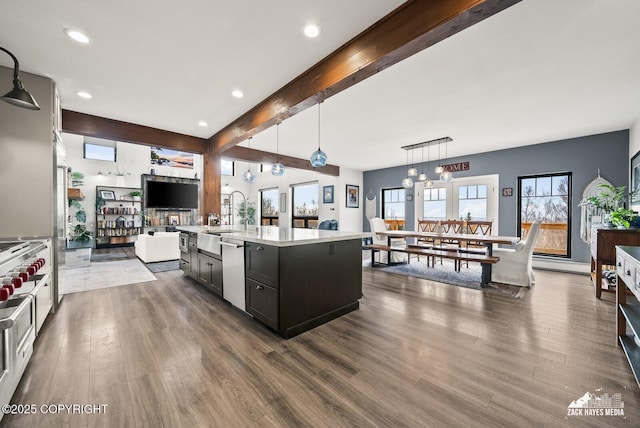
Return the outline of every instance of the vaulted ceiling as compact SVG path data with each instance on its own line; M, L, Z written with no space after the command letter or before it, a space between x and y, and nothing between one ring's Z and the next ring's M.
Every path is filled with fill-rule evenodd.
M627 128L640 116L640 2L633 0L525 0L327 99L322 105L321 144L331 163L360 171L402 164L406 161L401 146L444 136L454 138L447 151L450 157ZM148 0L97 2L62 0L54 2L1 0L0 45L12 51L20 60L22 70L50 77L59 84L63 108L201 137L209 137L401 4L400 0L358 0L342 1L282 0L278 2L185 0L181 2L161 2ZM307 159L318 143L317 107L311 107L284 121L280 127L280 152ZM251 147L275 152L275 128L270 128L253 137ZM92 39L87 46L70 41L62 31L66 28L80 29ZM310 40L301 33L306 23L315 23L322 29L319 37ZM75 94L79 91L91 92L93 99L84 101ZM245 95L240 100L231 96L232 89L241 89ZM12 66L8 56L0 56L0 65ZM8 90L11 82L0 82L0 90ZM202 119L208 123L206 129L197 125Z

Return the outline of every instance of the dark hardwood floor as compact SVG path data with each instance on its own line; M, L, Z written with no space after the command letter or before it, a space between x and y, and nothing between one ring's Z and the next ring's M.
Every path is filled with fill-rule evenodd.
M521 300L377 271L365 268L363 274L364 297L359 310L287 341L231 308L177 271L155 274L159 281L66 295L57 314L49 319L36 342L34 355L11 402L23 404L108 404L105 414L6 415L1 425L20 427L267 427L408 426L413 427L640 426L640 393L622 352L615 342L614 294L603 293L603 300L597 300L586 276L537 271L537 283ZM567 417L567 405L587 393L621 393L626 417Z

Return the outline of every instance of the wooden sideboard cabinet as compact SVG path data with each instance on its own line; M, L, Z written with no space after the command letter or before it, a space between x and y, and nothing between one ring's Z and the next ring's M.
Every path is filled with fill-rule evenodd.
M616 245L633 246L640 246L640 229L593 228L591 232L591 268L592 278L594 282L597 298L601 298L602 286L602 269L603 265L615 265L616 261Z
M637 383L640 387L640 341L639 337L640 331L640 297L640 247L618 246L616 267L617 273L616 302L616 310L617 314L616 325L618 345L622 347ZM633 296L628 295L627 289L632 292Z

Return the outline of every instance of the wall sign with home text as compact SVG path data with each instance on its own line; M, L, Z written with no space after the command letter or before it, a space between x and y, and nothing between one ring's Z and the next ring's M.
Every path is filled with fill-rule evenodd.
M442 165L443 168L447 171L451 172L468 171L470 168L468 160L467 162L462 162L450 164Z

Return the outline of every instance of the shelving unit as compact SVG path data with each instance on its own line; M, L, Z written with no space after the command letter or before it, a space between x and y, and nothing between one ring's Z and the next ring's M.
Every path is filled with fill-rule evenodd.
M232 202L230 194L221 194L221 218L220 220L222 225L233 225L233 215Z
M616 296L617 316L616 325L618 344L622 347L638 386L640 387L640 304L638 300L640 296L640 247L616 246L616 253L617 285ZM628 290L634 295L629 296Z
M106 186L96 186L96 229L95 234L96 244L96 248L103 248L129 246L133 245L136 236L140 234L142 230L142 221L140 215L142 211L142 200L131 197L130 192L142 190L138 188L112 187ZM109 196L113 195L114 199L105 198L105 195Z

